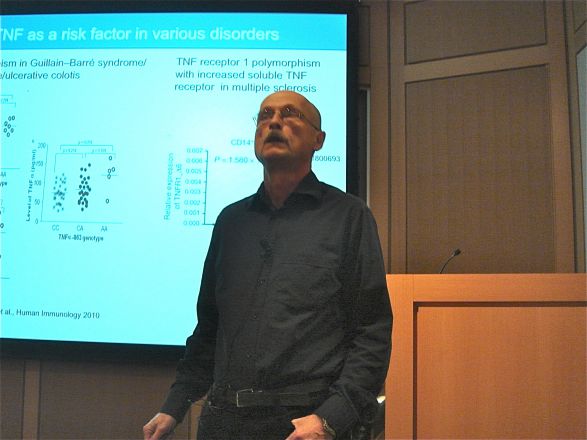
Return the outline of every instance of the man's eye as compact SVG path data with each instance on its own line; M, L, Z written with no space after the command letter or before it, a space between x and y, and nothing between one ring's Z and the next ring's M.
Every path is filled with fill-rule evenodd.
M267 120L272 118L273 114L274 113L269 110L263 110L263 111L259 113L258 119L261 120Z
M281 110L281 116L284 118L292 117L296 115L296 111L293 109L289 107L286 107Z

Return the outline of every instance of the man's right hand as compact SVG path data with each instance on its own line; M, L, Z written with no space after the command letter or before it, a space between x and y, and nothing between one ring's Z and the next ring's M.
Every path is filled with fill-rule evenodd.
M158 440L171 439L175 428L177 424L177 422L174 417L164 413L157 413L143 428L144 440Z

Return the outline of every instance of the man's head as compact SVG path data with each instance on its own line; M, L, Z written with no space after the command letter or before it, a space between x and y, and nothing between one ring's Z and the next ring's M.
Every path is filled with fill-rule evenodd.
M314 152L321 149L326 135L321 129L321 117L317 108L303 96L297 93L289 91L281 91L270 95L264 99L260 106L255 137L255 153L257 158L266 169L281 169L294 170L306 174L311 168L311 162Z

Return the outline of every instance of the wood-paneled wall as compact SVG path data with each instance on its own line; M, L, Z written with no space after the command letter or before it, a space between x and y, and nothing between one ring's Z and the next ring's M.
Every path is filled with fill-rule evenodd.
M149 365L134 363L64 361L52 360L0 358L0 438L4 440L13 439L142 439L142 427L158 410L175 375L175 363ZM196 405L176 431L175 439L194 439L195 425L199 408Z
M551 139L548 106L548 72L545 66L516 69L415 82L406 85L406 104L407 254L407 273L431 273L439 271L443 259L455 248L460 248L464 254L447 267L463 273L555 272L555 223L554 212Z
M570 100L569 104L570 112L573 170L573 179L575 211L575 243L577 266L577 271L587 271L587 223L587 116L587 105L584 104L583 113L581 115L580 102L586 103L585 95L587 90L586 79L577 77L579 70L587 72L587 65L578 66L578 57L580 52L585 53L587 42L587 3L582 0L574 0L565 4L565 10L567 37L567 47L569 90Z
M568 15L563 1L366 1L363 7L373 23L386 22L386 27L371 26L371 63L360 72L360 81L369 85L372 97L370 202L380 227L388 268L391 273L436 273L455 248L461 248L462 254L448 265L446 272L460 273L529 272L571 272L584 267L581 200L577 195L582 189L575 143L570 136L573 110L569 111L569 89L565 19ZM586 13L574 3L568 3L577 15Z

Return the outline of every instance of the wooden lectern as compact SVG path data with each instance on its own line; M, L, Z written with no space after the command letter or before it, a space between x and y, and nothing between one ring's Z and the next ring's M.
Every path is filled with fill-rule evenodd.
M484 274L480 275L388 275L388 283L394 314L392 358L386 384L385 439L587 439L587 359L587 276L583 274Z

